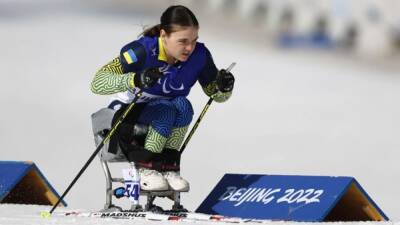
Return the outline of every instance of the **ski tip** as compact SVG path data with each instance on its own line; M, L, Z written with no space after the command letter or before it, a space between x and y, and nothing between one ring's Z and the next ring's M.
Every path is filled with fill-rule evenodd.
M41 218L42 218L46 219L51 217L51 213L47 211L42 211L40 214Z

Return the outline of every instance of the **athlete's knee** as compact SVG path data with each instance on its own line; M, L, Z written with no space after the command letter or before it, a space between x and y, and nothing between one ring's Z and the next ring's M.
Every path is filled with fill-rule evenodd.
M161 135L165 137L169 136L172 128L176 119L176 109L175 107L170 101L166 100L159 100L152 102L148 103L147 107L148 110L143 111L141 116L151 123L149 124Z
M189 125L193 118L193 114L194 114L193 108L189 100L185 97L179 97L175 98L171 101L174 105L176 109L177 113L176 119L175 122L175 126L176 126L180 127Z
M149 103L149 106L154 108L155 114L156 114L154 119L156 120L163 121L167 123L173 123L174 120L175 122L176 114L176 110L174 104L167 100L158 100L157 102L153 102Z

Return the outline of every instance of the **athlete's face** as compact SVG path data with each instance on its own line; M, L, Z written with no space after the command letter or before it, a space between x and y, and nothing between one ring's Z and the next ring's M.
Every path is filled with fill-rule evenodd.
M163 30L161 30L160 36L164 44L165 50L168 57L174 59L174 60L185 61L187 60L195 48L198 37L198 28L194 27L180 27L174 32L168 34Z

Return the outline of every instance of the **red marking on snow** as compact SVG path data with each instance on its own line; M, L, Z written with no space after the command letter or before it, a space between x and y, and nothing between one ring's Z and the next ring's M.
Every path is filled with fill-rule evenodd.
M224 219L224 217L219 215L214 215L210 216L210 218L211 220L215 220L219 221Z
M181 220L181 217L177 216L169 216L168 219L170 221L177 221Z

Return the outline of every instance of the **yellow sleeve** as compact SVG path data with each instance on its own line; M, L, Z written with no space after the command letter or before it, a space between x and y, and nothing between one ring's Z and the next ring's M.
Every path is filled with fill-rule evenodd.
M126 91L134 88L134 77L135 73L123 73L122 65L121 64L120 59L121 58L117 57L97 71L91 83L91 89L93 93L103 95L107 95Z

